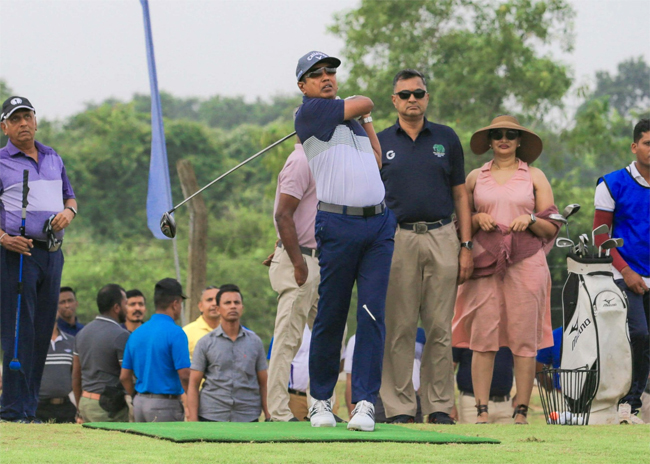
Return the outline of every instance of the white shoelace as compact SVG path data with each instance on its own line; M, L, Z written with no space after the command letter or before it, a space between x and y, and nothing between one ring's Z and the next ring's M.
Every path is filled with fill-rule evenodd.
M325 412L332 413L332 411L331 406L329 401L325 401L319 400L314 402L314 403L310 409L310 417L314 415L315 414L317 414Z
M352 416L353 418L357 413L361 414L365 414L369 416L374 420L374 408L372 404L370 402L366 401L360 401L356 406L353 411Z

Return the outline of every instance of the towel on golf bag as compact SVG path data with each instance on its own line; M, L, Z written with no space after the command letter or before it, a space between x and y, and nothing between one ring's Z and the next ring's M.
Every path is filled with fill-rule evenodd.
M584 367L598 371L598 379L594 391L585 391L582 385L574 385L570 388L563 388L568 407L582 403L585 396L595 396L591 406L592 412L608 408L616 404L629 390L631 383L632 360L629 334L627 324L627 310L628 302L625 295L614 282L611 270L612 257L591 259L578 257L570 254L567 258L567 264L569 275L562 292L563 304L564 328L561 359L561 369L574 369Z

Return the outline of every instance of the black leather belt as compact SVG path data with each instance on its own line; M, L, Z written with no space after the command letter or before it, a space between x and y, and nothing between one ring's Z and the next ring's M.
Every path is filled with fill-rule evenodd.
M289 388L288 391L291 395L292 394L300 396L305 397L307 396L306 392L299 391L291 388Z
M300 250L303 255L312 256L310 257L318 258L319 254L320 254L319 250L306 247L300 246ZM279 247L283 247L282 241L278 239L277 246Z
M452 222L452 218L446 218L433 222L427 222L405 223L399 223L400 229L409 230L413 231L418 234L423 234L431 230L433 230L448 224Z
M510 401L511 398L510 395L501 396L495 395L496 396L490 396L488 400L496 403ZM471 397L475 397L476 396L472 393L468 392L460 391L461 394L465 396Z
M143 396L148 398L159 399L179 399L181 395L164 394L160 394L142 393L138 393L138 395Z
M318 203L318 210L333 213L354 216L371 217L377 215L382 214L386 208L385 202L383 200L380 204L366 207L358 207L338 205L321 202Z
M50 404L55 405L61 405L70 402L70 399L67 397L62 397L58 398L51 398L43 399L39 400L39 405L46 405Z
M55 252L59 250L61 246L62 240L55 249L50 250L49 246L47 241L44 241L35 239L28 237L24 237L27 239L31 239L33 244L35 248L41 249L50 252Z

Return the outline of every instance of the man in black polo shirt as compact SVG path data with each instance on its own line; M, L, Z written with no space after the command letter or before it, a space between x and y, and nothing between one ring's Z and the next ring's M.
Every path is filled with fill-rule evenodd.
M381 393L389 422L412 422L417 410L416 394L412 384L412 375L416 330L420 317L428 339L422 357L420 396L423 416L427 414L429 423L453 424L450 414L454 404L454 387L451 342L451 324L458 284L469 278L473 270L471 234L471 216L465 182L463 149L457 135L451 128L427 121L425 117L429 97L424 76L418 71L407 69L396 74L393 82L394 92L392 99L398 114L397 123L378 134L382 152L381 174L386 190L386 204L395 214L399 224L396 234L386 304L386 334ZM451 217L455 210L458 221L460 242Z

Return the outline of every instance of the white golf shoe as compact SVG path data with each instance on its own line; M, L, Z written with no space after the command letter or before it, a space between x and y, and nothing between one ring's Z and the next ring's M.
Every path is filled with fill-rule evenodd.
M357 403L352 413L352 417L347 426L348 430L354 430L371 432L374 431L375 426L374 413L374 405L367 401L363 400Z
M315 400L309 411L310 422L312 427L336 427L336 421L332 411L330 400Z

